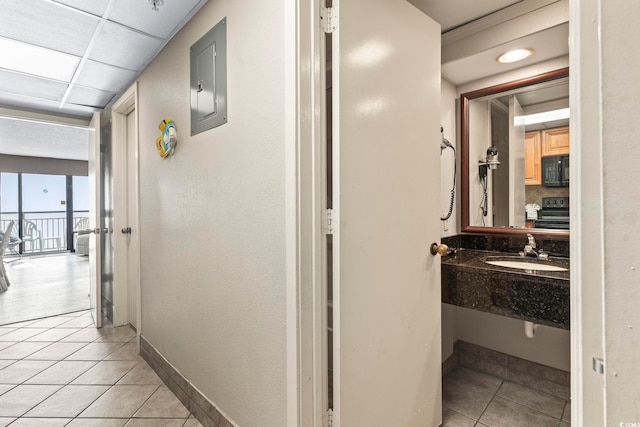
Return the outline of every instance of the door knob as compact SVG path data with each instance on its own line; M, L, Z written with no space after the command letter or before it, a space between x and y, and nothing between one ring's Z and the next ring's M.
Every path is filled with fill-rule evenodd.
M444 256L448 254L448 249L449 249L447 245L443 244L432 243L431 248L430 246L430 251L432 255L441 254L439 255Z
M121 229L122 234L131 234L131 227L126 227Z

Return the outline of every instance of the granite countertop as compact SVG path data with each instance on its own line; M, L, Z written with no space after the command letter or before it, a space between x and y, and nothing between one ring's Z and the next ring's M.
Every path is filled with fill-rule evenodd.
M516 253L509 253L481 250L459 249L453 253L442 258L442 264L455 266L462 268L488 270L513 275L556 279L566 281L568 287L570 278L570 262L569 258L555 257L549 257L548 261L539 260L535 258L521 257ZM567 271L553 271L535 270L535 264L532 264L532 270L527 270L497 266L485 263L485 260L489 257L498 257L517 261L537 263L547 263L555 266L567 268Z
M463 307L569 330L570 283L569 258L550 257L549 261L541 261L534 258L524 258L512 253L481 250L458 249L456 253L442 257L442 302ZM491 265L485 262L486 257L499 257L524 262L547 262L552 265L566 267L567 271L553 271L527 270Z

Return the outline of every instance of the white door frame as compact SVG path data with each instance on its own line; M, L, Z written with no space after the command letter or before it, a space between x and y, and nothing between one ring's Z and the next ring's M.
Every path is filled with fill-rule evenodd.
M140 232L139 222L134 224L127 223L127 203L127 186L130 181L127 177L126 163L134 160L136 172L133 178L134 185L139 189L139 156L138 129L135 130L135 159L127 159L127 115L132 112L136 115L136 127L138 127L138 98L137 81L112 105L112 110L113 196L113 220L114 228L112 236L114 252L113 281L113 321L114 327L129 324L129 303L128 296L129 286L127 282L127 262L136 262L140 265L140 248L128 248L134 251L134 256L127 257L126 243L120 230L125 227L129 227ZM138 294L137 305L137 334L139 338L141 331L141 287L139 281L134 287ZM138 210L139 219L139 199L133 209Z
M295 15L287 17L290 34L286 51L294 53L287 58L287 69L291 74L287 80L295 85L289 99L295 102L295 107L286 111L294 111L296 116L287 121L288 136L287 141L296 146L286 150L288 175L296 173L295 189L287 188L288 202L287 211L296 214L296 220L288 224L295 225L295 229L288 226L287 247L295 246L295 261L288 257L288 262L295 262L296 277L288 281L288 358L296 363L289 363L288 382L289 390L288 427L323 427L326 410L326 391L324 385L327 379L325 345L326 313L323 296L323 251L322 214L325 188L324 183L323 160L326 132L324 66L324 34L320 29L321 0L302 1L296 0Z

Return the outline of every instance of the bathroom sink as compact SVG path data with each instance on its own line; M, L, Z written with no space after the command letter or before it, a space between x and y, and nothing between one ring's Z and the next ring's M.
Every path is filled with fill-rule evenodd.
M548 261L537 260L535 259L517 258L495 257L486 257L485 263L496 266L525 270L546 271L556 271L554 272L568 271L567 268L553 264Z

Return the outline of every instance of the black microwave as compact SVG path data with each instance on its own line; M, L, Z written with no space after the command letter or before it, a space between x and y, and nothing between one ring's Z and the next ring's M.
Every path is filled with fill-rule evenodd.
M569 186L569 154L561 155L543 156L541 161L542 169L542 185L548 187L562 187Z

